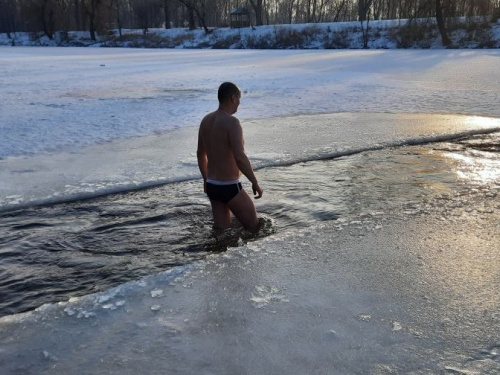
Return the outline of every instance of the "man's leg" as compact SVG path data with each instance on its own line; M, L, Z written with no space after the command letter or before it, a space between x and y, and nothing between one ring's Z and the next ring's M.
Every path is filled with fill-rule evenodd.
M232 200L227 203L227 205L231 211L244 227L246 229L252 232L257 232L259 229L259 222L253 201L252 200L245 190L241 190Z
M210 200L211 204L215 227L222 229L228 229L231 225L231 214L230 210L227 205L220 201Z

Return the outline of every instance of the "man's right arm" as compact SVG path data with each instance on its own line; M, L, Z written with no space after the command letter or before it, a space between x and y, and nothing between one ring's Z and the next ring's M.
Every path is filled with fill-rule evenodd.
M206 181L208 173L208 163L207 156L203 141L201 134L201 125L200 128L198 138L197 157L198 165L204 181L204 190L206 193Z

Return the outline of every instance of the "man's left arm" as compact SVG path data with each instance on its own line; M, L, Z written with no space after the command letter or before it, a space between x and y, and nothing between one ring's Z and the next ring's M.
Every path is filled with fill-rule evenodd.
M263 191L259 185L250 162L245 152L244 148L244 144L243 133L241 125L237 119L233 120L235 121L229 133L229 142L237 165L240 170L249 180L252 184L252 189L256 199L262 198Z

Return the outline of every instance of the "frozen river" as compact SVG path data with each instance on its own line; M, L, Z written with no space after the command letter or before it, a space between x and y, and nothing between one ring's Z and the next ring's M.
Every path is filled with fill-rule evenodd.
M169 51L59 48L0 48L0 293L0 373L5 374L140 374L282 374L431 373L496 374L500 370L498 229L500 222L500 53L496 51ZM269 225L259 238L249 238L237 230L222 239L211 232L209 206L200 186L195 153L198 120L216 106L216 87L225 80L235 81L244 90L240 111L248 153L266 193L256 206Z

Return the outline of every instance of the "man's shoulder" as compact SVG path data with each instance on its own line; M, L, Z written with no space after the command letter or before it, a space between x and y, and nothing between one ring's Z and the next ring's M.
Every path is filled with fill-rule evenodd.
M200 126L200 130L206 129L208 127L212 127L212 126L214 123L214 119L215 113L213 112L208 114L201 120Z
M204 116L201 122L202 124L205 123L211 119L215 116L215 112L211 112Z
M226 118L227 123L232 124L238 124L239 126L240 122L239 119L233 115L228 115Z
M208 114L202 119L201 123L201 127L213 126L222 130L230 131L235 128L240 128L241 126L240 122L238 118L232 115L226 113L222 114L217 111L215 111Z

